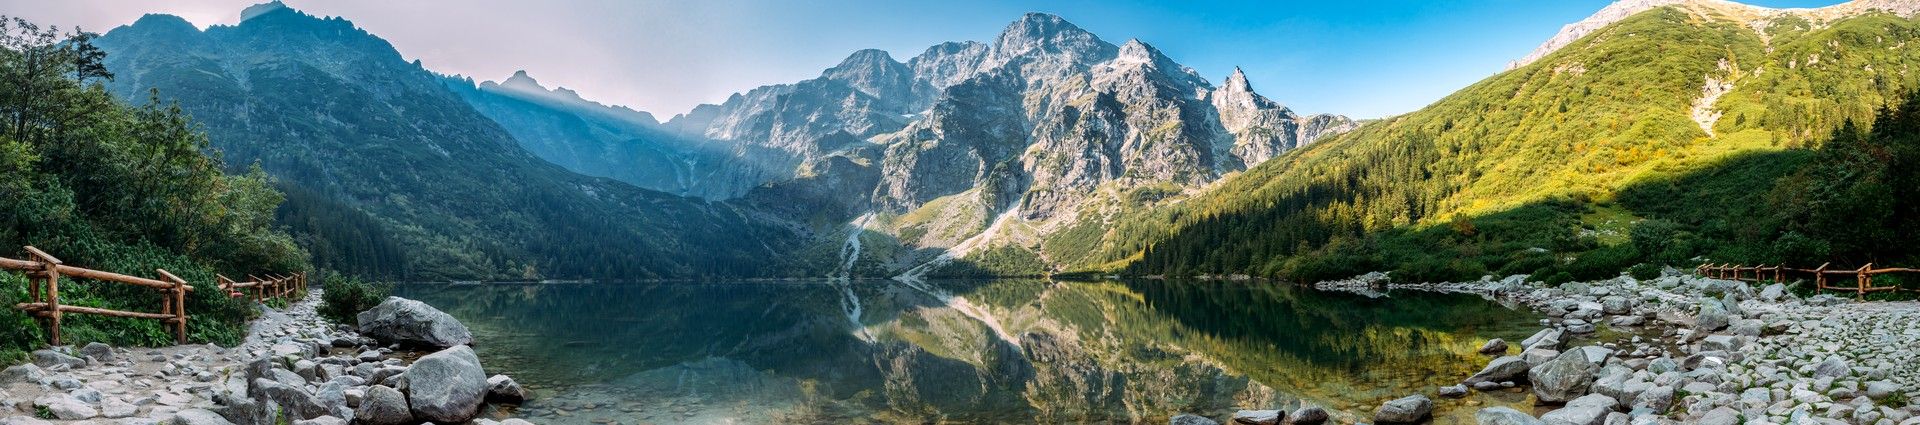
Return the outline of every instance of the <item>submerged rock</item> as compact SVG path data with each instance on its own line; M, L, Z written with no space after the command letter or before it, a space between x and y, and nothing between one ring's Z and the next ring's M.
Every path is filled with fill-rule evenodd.
M1525 413L1506 407L1490 407L1476 412L1475 419L1479 425L1543 425L1544 422Z
M1218 425L1218 422L1208 418L1191 414L1181 414L1172 417L1170 420L1170 425Z
M471 344L473 338L467 327L451 316L423 302L397 297L389 297L379 305L357 315L359 331L366 335L386 343L396 343L440 348Z
M1330 419L1328 412L1319 406L1303 406L1293 411L1288 417L1289 423L1296 425L1316 425L1324 423Z
M1277 410L1241 410L1232 415L1232 422L1236 424L1247 425L1276 425L1280 423L1283 417L1284 412Z
M1413 423L1425 418L1432 412L1433 402L1426 396L1417 394L1385 402L1374 412L1374 421L1384 423Z

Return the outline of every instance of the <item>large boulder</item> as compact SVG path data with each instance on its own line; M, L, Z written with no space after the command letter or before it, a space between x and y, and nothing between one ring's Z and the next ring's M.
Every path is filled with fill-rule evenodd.
M355 413L356 422L368 425L401 425L415 423L414 417L408 406L405 396L398 391L389 387L376 385L368 388Z
M1543 415L1541 419L1546 425L1602 425L1610 412L1619 404L1615 399L1602 394L1591 394L1574 399L1562 408Z
M464 325L449 315L423 302L397 297L389 297L379 305L357 315L360 333L384 342L440 348L470 344L473 336Z
M489 390L487 378L476 355L469 347L463 345L447 349L422 357L409 367L405 374L409 390L408 402L416 419L440 423L461 423L472 419L477 413Z
M1427 417L1432 412L1433 402L1427 396L1418 394L1385 402L1374 412L1374 421L1381 423L1415 423Z
M305 391L301 387L287 384L263 378L252 381L251 392L270 400L279 405L287 414L295 419L310 419L331 414L331 410L317 401L313 395Z
M1575 349L1561 354L1553 359L1529 370L1528 377L1533 385L1533 391L1540 402L1557 403L1566 402L1585 394L1594 379L1594 369L1580 349Z
M1482 370L1468 378L1464 383L1471 384L1482 382L1492 382L1511 381L1525 376L1529 368L1526 361L1516 356L1503 356L1493 360Z
M1475 419L1479 425L1541 425L1545 423L1525 413L1506 407L1489 407L1476 412Z
M1730 324L1730 315L1722 301L1710 299L1702 299L1699 303L1699 312L1696 317L1695 324L1695 332L1710 332L1717 331L1726 327Z
M1558 329L1549 328L1542 330L1523 340L1521 346L1523 350L1527 350L1536 348L1543 348L1551 350L1558 350L1560 346L1563 333Z

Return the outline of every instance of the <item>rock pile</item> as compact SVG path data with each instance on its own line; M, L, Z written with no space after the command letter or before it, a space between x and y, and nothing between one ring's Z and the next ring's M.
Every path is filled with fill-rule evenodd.
M488 376L468 344L472 338L464 326L446 314L416 301L392 298L362 316L358 328L329 324L314 312L319 292L283 311L263 310L242 347L186 346L134 351L90 343L76 352L63 346L33 353L33 363L9 367L0 376L0 418L0 424L45 424L39 415L62 421L109 420L122 424L269 425L281 419L297 425L346 424L400 425L426 422L492 424L494 419L478 418L486 403L516 404L529 398L528 392L507 375ZM415 346L438 349L409 363L396 354ZM525 424L523 420L509 419L504 423Z

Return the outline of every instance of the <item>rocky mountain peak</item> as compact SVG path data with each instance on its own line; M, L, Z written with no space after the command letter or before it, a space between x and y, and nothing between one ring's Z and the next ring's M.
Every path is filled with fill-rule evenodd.
M1117 48L1085 30L1055 15L1040 13L1028 13L1010 25L996 38L992 48L996 62L1005 63L1015 58L1036 54L1062 55L1079 62L1090 63L1103 61L1113 56Z
M1251 93L1253 90L1246 76L1241 68L1236 66L1231 74L1223 82L1220 88L1226 92L1242 92Z
M524 70L518 70L508 78L498 84L502 87L546 91L546 89L542 86Z
M909 91L913 78L913 71L905 64L895 61L886 51L875 49L863 49L852 54L838 65L823 72L822 77L828 79L842 82L864 93L874 96L903 96Z
M252 5L242 10L239 20L243 22L268 13L276 11L290 8L278 0Z

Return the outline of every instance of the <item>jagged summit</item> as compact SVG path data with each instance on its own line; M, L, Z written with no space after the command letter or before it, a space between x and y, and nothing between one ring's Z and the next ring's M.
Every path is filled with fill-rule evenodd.
M276 11L290 8L278 0L252 5L242 10L239 21L243 22L268 13Z
M1254 92L1246 76L1241 68L1236 66L1231 74L1222 82L1221 89L1230 92Z
M993 43L994 56L1003 60L1036 52L1064 54L1101 60L1112 56L1117 48L1085 30L1056 15L1041 13L1027 13L1004 29Z
M531 89L545 91L546 89L542 86L524 70L518 70L508 78L499 83L500 86L505 87Z

